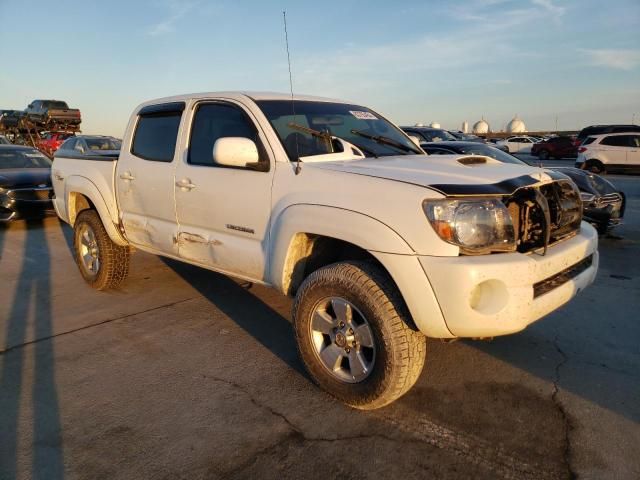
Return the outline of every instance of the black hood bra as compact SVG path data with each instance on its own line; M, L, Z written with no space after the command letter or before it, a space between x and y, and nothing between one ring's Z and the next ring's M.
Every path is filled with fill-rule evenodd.
M497 183L491 184L474 185L466 184L439 184L429 185L429 188L433 189L446 196L490 195L508 195L512 194L517 190L540 182L540 180L530 175L524 175L519 177L508 179ZM543 172L554 180L567 180L568 178L565 174L555 171L545 169Z

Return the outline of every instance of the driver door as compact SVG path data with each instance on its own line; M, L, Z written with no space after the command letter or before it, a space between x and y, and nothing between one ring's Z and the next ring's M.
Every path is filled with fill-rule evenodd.
M240 105L229 101L204 101L196 104L190 120L189 142L178 163L175 175L175 194L178 225L178 254L185 260L237 276L254 280L262 280L265 276L271 206L271 188L274 170L274 165L263 146L266 142L262 132L258 129L249 112ZM261 171L254 168L223 166L215 163L212 153L216 140L225 137L247 137L256 143L260 155Z

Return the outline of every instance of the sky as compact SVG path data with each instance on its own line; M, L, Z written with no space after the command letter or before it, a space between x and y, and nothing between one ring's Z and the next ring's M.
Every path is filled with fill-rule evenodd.
M184 93L227 90L290 91L282 12L286 9L294 93L341 98L373 108L398 124L439 122L444 128L459 129L465 119L471 125L482 117L498 132L517 114L531 130L556 129L571 130L598 123L640 123L640 0L562 0L356 1L131 0L82 1L0 0L0 109L22 109L35 98L61 99L83 112L83 133L122 136L132 109L145 100Z

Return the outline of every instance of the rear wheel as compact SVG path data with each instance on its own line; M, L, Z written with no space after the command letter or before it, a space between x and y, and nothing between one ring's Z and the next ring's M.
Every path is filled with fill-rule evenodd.
M98 290L104 290L116 287L128 276L130 253L129 247L120 246L111 241L96 211L92 210L84 210L78 215L74 227L74 249L76 262L83 277L88 284Z
M549 152L546 150L540 150L538 156L541 160L545 160L549 158Z
M307 370L317 384L332 395L350 406L361 409L375 409L391 403L409 390L418 379L425 361L426 338L415 329L399 292L385 273L375 265L365 262L345 262L327 266L311 274L300 287L293 308L294 325L299 352Z

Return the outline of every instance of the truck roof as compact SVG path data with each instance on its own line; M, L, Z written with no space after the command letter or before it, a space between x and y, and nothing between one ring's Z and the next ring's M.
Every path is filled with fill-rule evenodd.
M187 94L158 98L143 102L137 107L136 111L141 108L148 105L154 105L160 103L178 102L193 99L219 98L221 97L238 100L249 98L257 101L264 100L291 100L292 97L290 93L265 92L247 91L221 91L217 92L206 92ZM293 99L297 101L312 101L323 102L346 103L352 103L344 100L308 95L294 94Z

